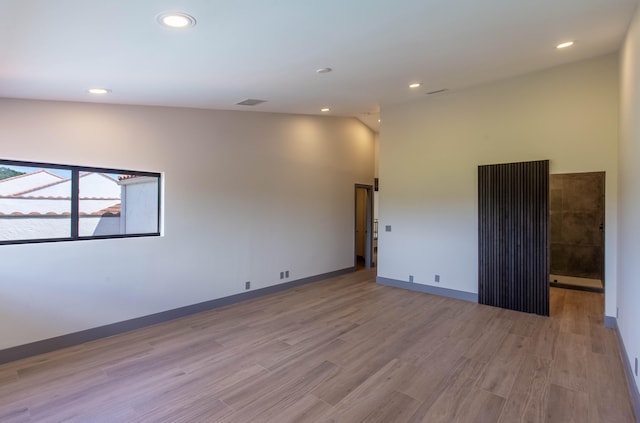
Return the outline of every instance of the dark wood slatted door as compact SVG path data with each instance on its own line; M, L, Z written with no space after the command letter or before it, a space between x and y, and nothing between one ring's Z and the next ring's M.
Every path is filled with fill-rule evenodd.
M549 160L541 161L478 166L479 186L479 302L483 304L548 316L549 312L549 269L548 246L549 222Z

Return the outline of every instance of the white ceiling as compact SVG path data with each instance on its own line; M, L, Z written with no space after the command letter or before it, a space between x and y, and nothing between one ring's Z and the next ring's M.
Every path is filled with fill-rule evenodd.
M376 130L380 106L423 98L427 92L443 88L458 89L600 55L618 50L638 0L215 0L0 0L0 97L60 100L314 114L321 114L320 107L330 107L332 115L355 116ZM155 17L165 11L184 11L196 17L197 26L184 30L170 30L159 25ZM85 92L96 85L113 90L108 96L97 97ZM234 104L249 97L268 101L253 108ZM564 40L576 40L575 47L557 51L554 46ZM331 73L320 75L315 70L326 66L335 69ZM418 80L423 86L412 91L407 84Z

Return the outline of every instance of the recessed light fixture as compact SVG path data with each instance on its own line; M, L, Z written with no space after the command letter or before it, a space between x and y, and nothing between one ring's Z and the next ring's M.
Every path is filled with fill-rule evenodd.
M558 49L562 49L573 46L574 45L574 41L568 41L557 45L556 48Z
M321 112L329 112L330 110L330 108L323 108L322 107Z
M107 94L111 92L111 90L106 88L92 88L87 90L89 93L97 95L102 95Z
M423 84L419 83L411 83L409 86L409 88L417 88L421 86Z
M381 119L378 119L378 123L381 123Z
M160 24L166 27L174 29L181 29L189 27L195 26L197 20L192 16L182 12L169 12L158 15L157 19Z
M316 73L321 74L323 74L331 72L333 69L329 67L324 67L326 68L320 68L316 70Z

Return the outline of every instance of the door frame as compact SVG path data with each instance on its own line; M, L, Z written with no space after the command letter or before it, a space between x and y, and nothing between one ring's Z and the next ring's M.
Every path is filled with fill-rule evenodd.
M607 173L605 170L600 170L596 171L565 172L559 173L550 173L549 177L553 176L589 174L601 174L602 192L602 207L601 236L601 253L600 257L601 269L601 274L602 290L582 289L582 290L601 293L606 297L606 230L607 202L607 189L606 191ZM549 236L549 254L550 266L551 264L551 245L552 243L551 236ZM581 288L573 286L569 289L576 289L581 290ZM551 185L549 189L549 194L551 194ZM548 228L551 230L551 221ZM560 286L559 287L564 288L564 286Z
M358 204L357 203L357 193L358 189L364 189L366 192L366 200L365 211L366 215L365 220L365 268L373 268L373 185L359 184L355 184L354 189L354 231L353 229L354 239L353 251L354 257L354 269L357 265L357 241L356 236Z

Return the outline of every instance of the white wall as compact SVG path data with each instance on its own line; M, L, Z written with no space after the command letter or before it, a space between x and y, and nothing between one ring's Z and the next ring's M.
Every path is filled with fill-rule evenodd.
M71 219L69 215L49 216L26 216L22 217L0 216L0 240L4 241L9 240L21 240L53 238L67 238L71 236ZM120 233L120 217L106 216L80 216L79 223L79 236L102 235L111 235Z
M633 366L635 358L640 358L640 331L637 326L640 321L640 258L639 254L640 248L640 9L638 9L631 25L625 42L621 50L621 86L619 172L619 195L618 282L618 305L619 309L618 326L628 354L629 361ZM636 386L640 386L640 379L636 374L635 378Z
M121 218L120 216L80 216L79 221L79 236L89 236L94 235L96 236L120 234Z
M0 198L0 213L7 215L14 213L24 213L22 214L39 213L45 215L48 213L54 213L59 214L71 212L71 201L68 193L66 197L52 198L27 198L23 197L9 198ZM82 213L93 213L114 205L118 205L119 201L117 197L111 199L89 198L81 198L79 201L79 211ZM16 239L11 237L3 237L4 233L0 231L0 239Z
M158 232L158 179L150 177L137 177L124 180L120 182L122 191L121 198L121 214L120 233L124 234L147 233Z
M71 236L71 219L69 215L48 216L23 216L19 217L7 216L0 216L0 240L4 241L22 239L20 240L51 238L62 238Z
M243 292L245 281L251 281L254 289L280 283L279 271L291 270L289 281L353 266L354 230L354 183L373 184L373 133L356 119L241 112L9 100L0 100L0 138L2 158L33 161L164 172L165 194L164 237L134 238L1 246L0 293L0 349Z
M379 276L404 281L414 274L414 282L477 294L478 251L477 244L477 166L487 164L550 159L551 173L606 171L606 315L615 316L616 286L618 71L617 56L612 55L593 60L567 65L472 89L429 97L421 102L382 108L380 159L380 228L391 224L392 232L381 231L379 241ZM440 283L433 282L435 273L441 275Z

